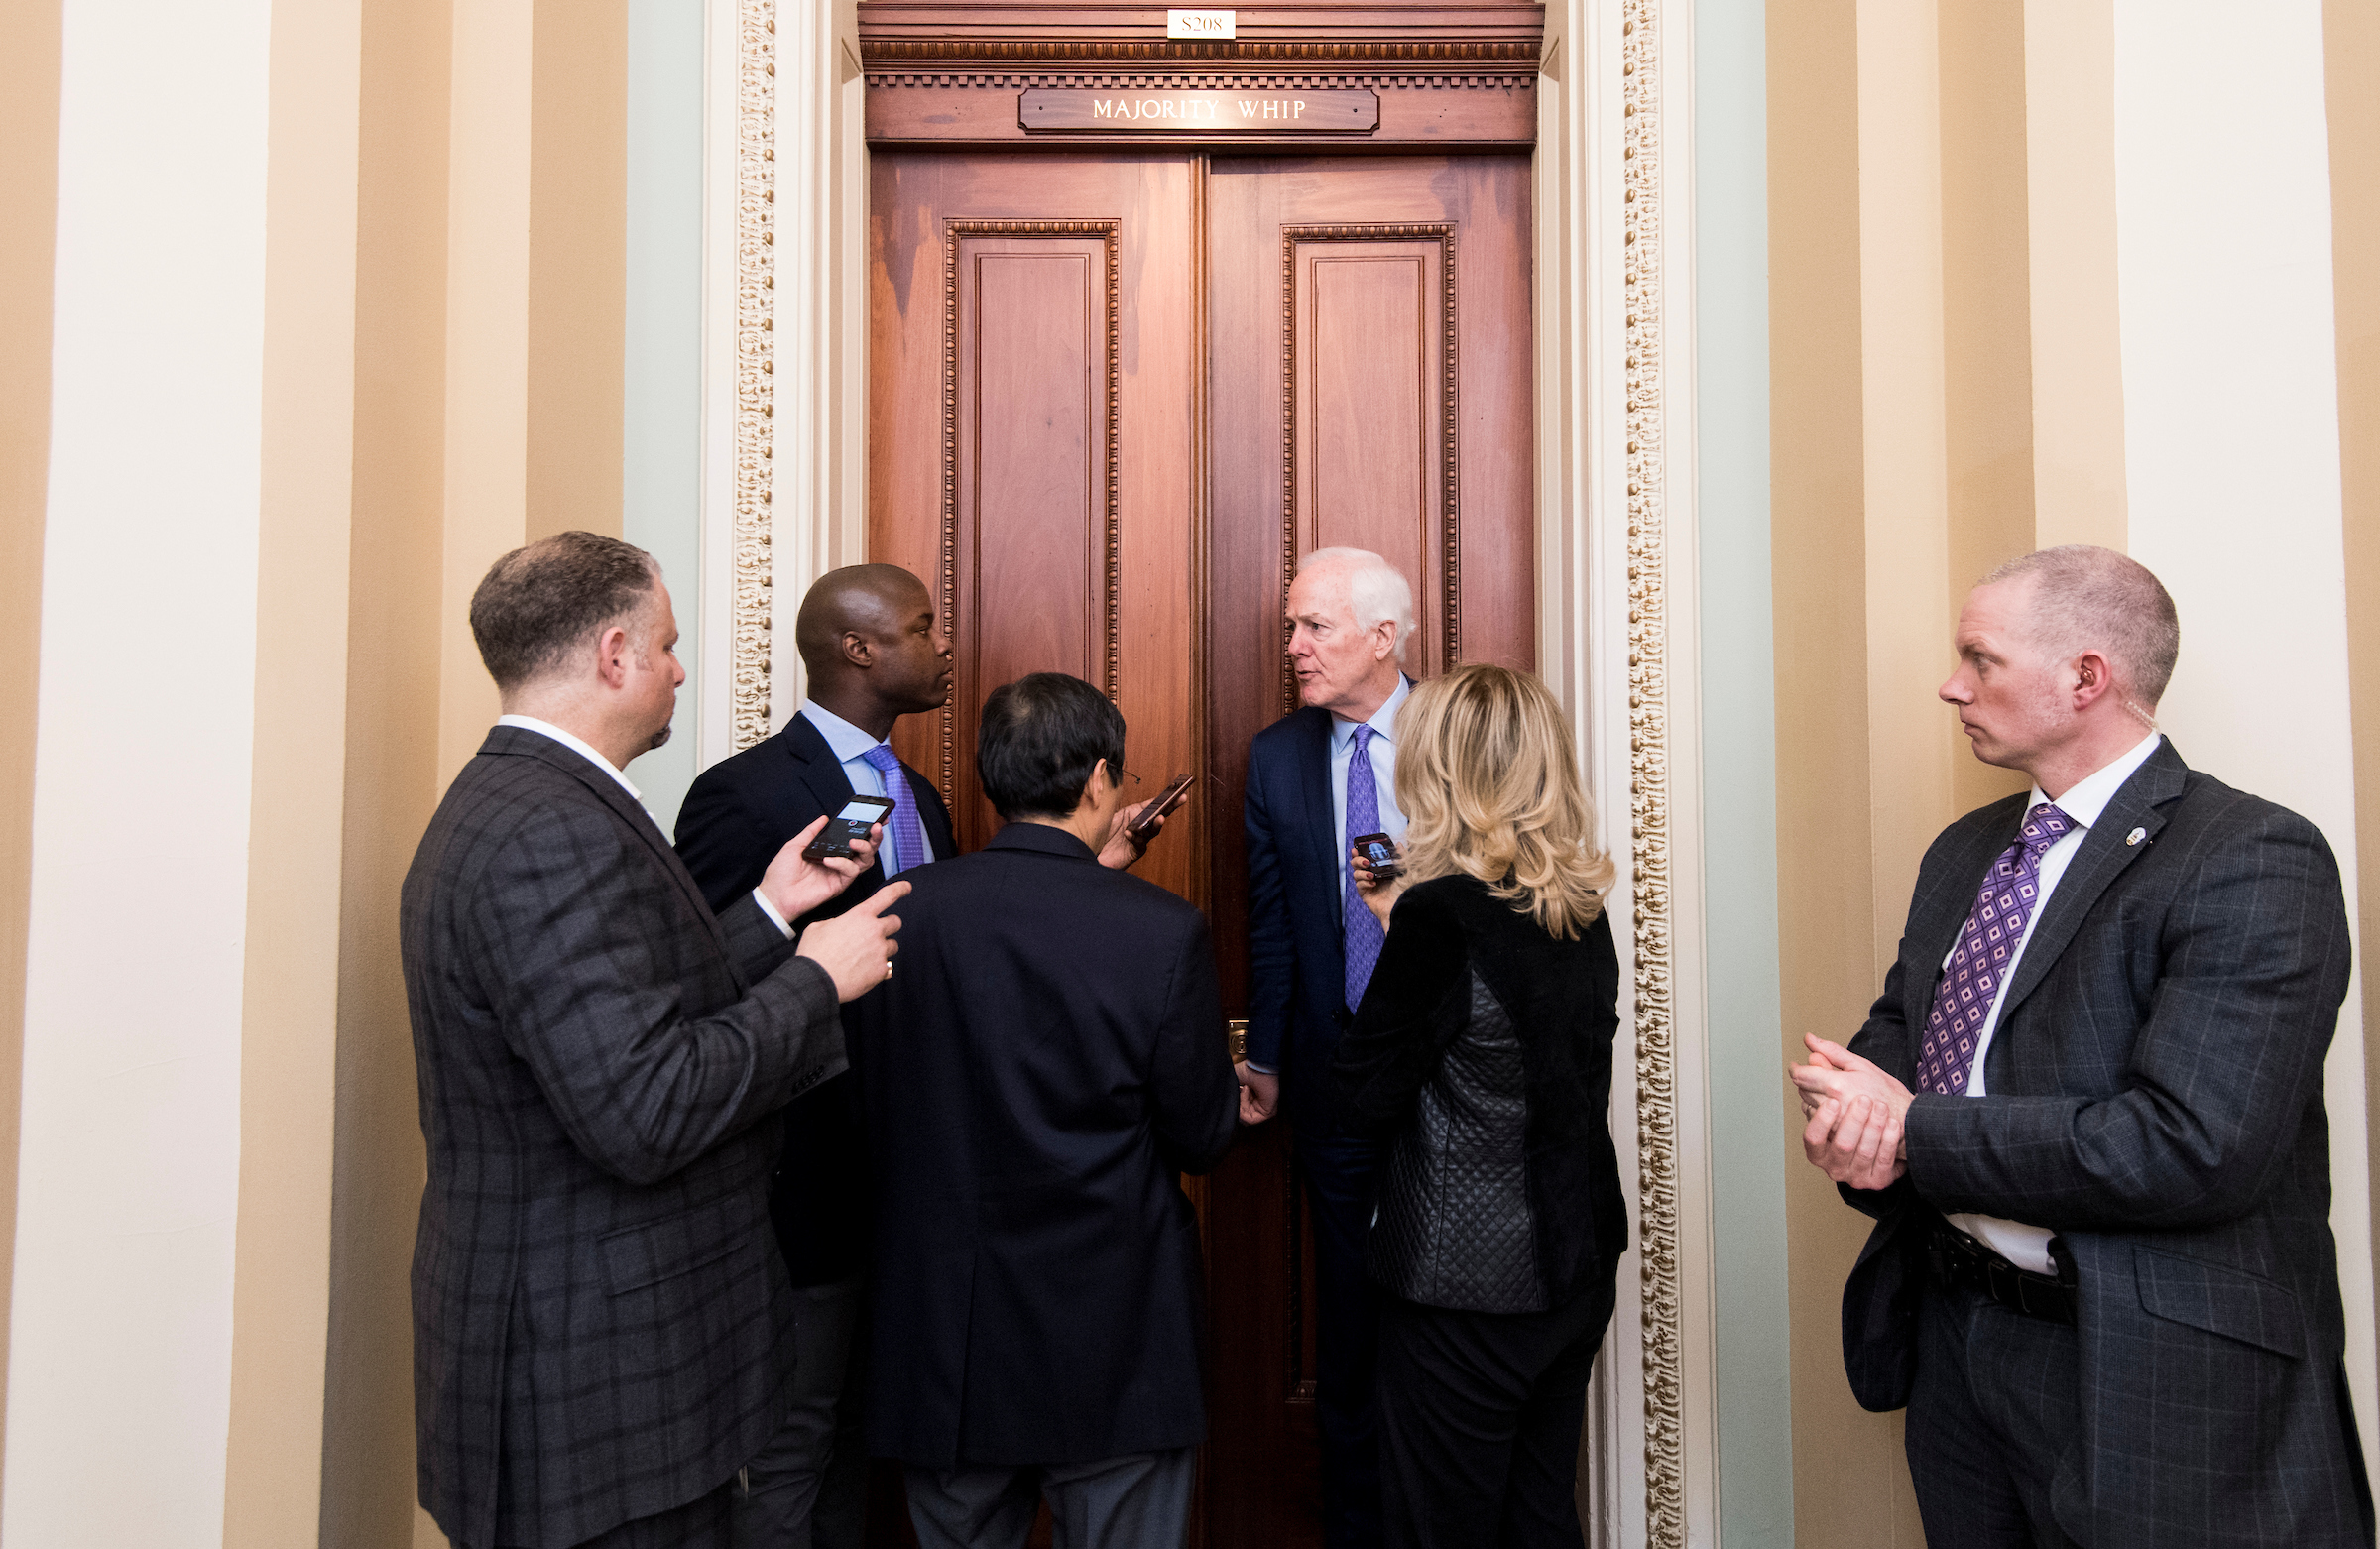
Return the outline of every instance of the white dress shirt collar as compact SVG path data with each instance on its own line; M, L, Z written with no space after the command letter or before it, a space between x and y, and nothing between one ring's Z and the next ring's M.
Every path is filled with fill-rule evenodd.
M1411 693L1411 681L1400 672L1395 688L1374 714L1363 724L1370 726L1378 737L1393 744L1393 726L1396 714ZM1332 721L1332 746L1334 754L1344 753L1354 736L1358 724L1334 714Z
M626 775L591 745L559 727L536 718L505 713L496 724L536 733L559 743L582 756L615 779L631 798L641 803L641 792Z
M2085 829L2094 826L2115 793L2154 752L2162 740L2161 733L2152 731L2147 738L2112 762L2076 783L2054 803L2073 824ZM2050 800L2037 783L2031 789L2028 810Z

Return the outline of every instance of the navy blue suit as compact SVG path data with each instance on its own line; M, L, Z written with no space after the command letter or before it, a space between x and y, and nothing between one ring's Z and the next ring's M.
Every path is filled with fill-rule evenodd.
M850 1021L878 1189L868 1435L874 1452L932 1470L1078 1463L1194 1446L1204 1439L1199 1225L1175 1175L1214 1167L1234 1137L1237 1087L1224 1049L1219 992L1206 926L1198 908L1150 884L1108 868L1074 835L1044 823L1011 822L981 851L926 868L894 910L904 922L896 975L851 1004Z
M1379 1299L1365 1269L1363 1251L1381 1154L1377 1142L1350 1133L1334 1116L1333 1055L1352 1014L1346 1006L1341 888L1331 770L1332 715L1319 708L1302 708L1267 728L1252 740L1248 769L1246 806L1250 985L1248 1059L1280 1073L1283 1111L1293 1125L1296 1163L1307 1187L1315 1234L1318 1303L1318 1418L1322 1449L1326 1541L1331 1549L1367 1549L1380 1542L1379 1486L1373 1390Z
M675 849L707 899L720 909L753 891L781 847L817 817L839 811L855 794L840 763L814 725L797 714L774 736L702 772L685 796L676 825ZM770 1204L776 1235L794 1286L816 1285L856 1274L865 1266L867 1229L862 1128L855 1082L838 1076L786 1109L784 1150ZM922 775L903 766L924 832L935 857L946 859L958 853L949 818L938 792ZM887 881L879 863L823 907L793 924L836 915L871 896Z
M748 1493L737 1502L739 1544L857 1545L865 1532L866 1452L858 1411L865 1370L852 1356L865 1303L833 1291L838 1282L854 1282L867 1264L870 1193L857 1078L837 1077L788 1107L770 1206L775 1237L795 1287L828 1287L822 1302L796 1295L810 1324L799 1337L809 1375L797 1375L785 1425L747 1463ZM855 793L840 761L815 725L798 713L777 734L698 775L680 808L675 847L705 896L725 903L753 890L782 846L819 817L841 810ZM902 767L932 855L946 860L958 850L943 802L923 776ZM874 894L887 882L881 862L796 926L840 913ZM831 1405L833 1435L822 1444L816 1432Z

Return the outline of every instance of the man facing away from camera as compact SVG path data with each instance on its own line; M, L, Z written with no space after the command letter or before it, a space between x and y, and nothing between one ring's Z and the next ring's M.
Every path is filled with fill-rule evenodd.
M924 1549L1022 1549L1043 1499L1064 1549L1156 1549L1183 1544L1205 1416L1201 1372L1201 1270L1197 1223L1176 1175L1212 1168L1234 1135L1236 1096L1208 932L1194 904L1099 862L1123 808L1125 720L1101 691L1064 673L1034 673L995 691L982 711L976 759L984 792L1007 823L982 850L923 868L900 906L904 951L894 976L853 1006L850 1024L876 1185L867 1430L873 1453L904 1461L910 1515Z
M815 824L783 845L751 888L714 913L641 802L623 768L666 739L679 683L671 600L650 555L615 538L568 531L503 556L474 593L469 621L505 712L438 806L402 889L401 939L428 1163L412 1276L419 1498L443 1531L464 1549L726 1549L735 1475L777 1425L788 1381L793 1298L766 1227L780 1109L846 1065L838 1008L889 974L900 883L793 939L786 922L810 914L874 861L870 843L853 860L805 861Z
M2323 1065L2349 976L2349 938L2339 874L2323 835L2302 817L2189 768L2153 721L2180 648L2174 603L2150 571L2113 550L2077 545L2040 551L2003 565L1970 593L1956 631L1960 666L1942 687L1982 762L2028 774L2033 788L1962 817L1924 857L1897 961L1849 1049L1811 1035L1811 1063L1792 1069L1808 1115L1804 1146L1854 1206L1878 1220L1844 1290L1844 1358L1855 1396L1871 1411L1907 1406L1906 1454L1932 1549L2193 1549L2371 1545L2373 1513L2342 1364L2344 1329L2332 1235Z

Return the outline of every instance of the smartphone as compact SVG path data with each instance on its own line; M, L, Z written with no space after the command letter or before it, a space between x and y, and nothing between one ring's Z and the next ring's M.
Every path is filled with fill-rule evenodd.
M855 795L824 827L802 852L806 859L854 858L853 844L867 839L872 827L885 819L895 804L891 798Z
M1144 844L1157 830L1157 822L1185 800L1195 782L1196 774L1185 774L1178 776L1127 826L1127 835L1135 845Z
M1396 846L1384 832L1354 837L1350 842L1352 850L1368 862L1374 877L1384 880L1392 878L1401 873L1401 863Z

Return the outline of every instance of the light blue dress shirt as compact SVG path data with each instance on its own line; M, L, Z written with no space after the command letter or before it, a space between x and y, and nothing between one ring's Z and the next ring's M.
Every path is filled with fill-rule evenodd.
M1408 822L1394 800L1395 746L1392 733L1395 716L1411 692L1411 681L1400 674L1396 688L1367 723L1375 731L1367 750L1374 771L1380 830L1401 846ZM1344 897L1352 871L1346 808L1347 775L1353 752L1357 723L1333 716L1331 735L1331 779L1340 897Z
M878 770L864 759L868 752L883 744L861 729L806 699L795 713L807 718L838 760L855 795L891 796ZM922 814L920 810L920 843L926 854L913 858L899 855L892 824L887 821L880 849L888 876L933 860L930 839L924 838Z

